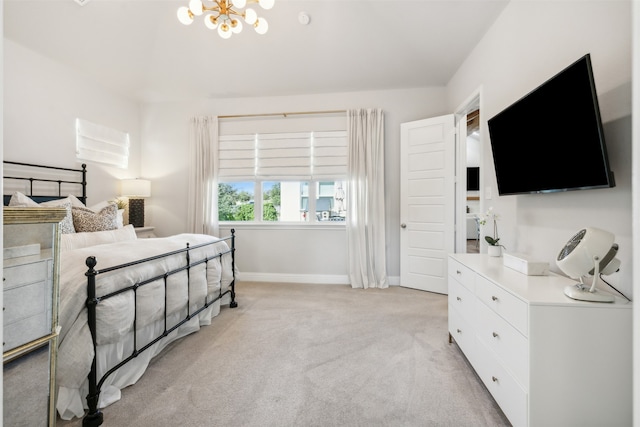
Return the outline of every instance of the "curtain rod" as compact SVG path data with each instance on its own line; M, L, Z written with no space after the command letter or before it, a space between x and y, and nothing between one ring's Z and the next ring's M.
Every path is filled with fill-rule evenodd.
M346 113L348 110L326 110L324 111L315 111L293 112L270 113L254 114L226 115L218 116L218 119L247 118L250 117L258 117L279 116L288 117L286 116L302 115L327 114Z

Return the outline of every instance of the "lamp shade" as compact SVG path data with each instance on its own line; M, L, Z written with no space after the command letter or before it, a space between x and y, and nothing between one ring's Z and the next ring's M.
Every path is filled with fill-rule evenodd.
M125 179L121 181L121 196L136 197L140 198L145 197L151 197L150 188L150 181L143 179Z

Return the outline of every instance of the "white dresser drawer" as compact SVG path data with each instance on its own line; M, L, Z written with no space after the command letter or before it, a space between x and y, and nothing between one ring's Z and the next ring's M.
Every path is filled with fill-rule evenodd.
M525 301L521 300L490 281L479 275L476 279L476 294L478 299L521 332L526 338L528 335L528 305Z
M477 299L472 292L460 284L457 280L451 279L449 283L448 295L449 305L456 308L465 321L472 323L475 318L475 307Z
M464 319L456 309L456 308L449 305L448 310L449 310L448 317L449 333L458 345L469 361L473 363L475 351L476 339L475 333L472 327Z
M485 345L491 349L509 371L514 375L516 379L525 390L529 390L529 344L528 339L493 311L483 304L478 304L475 327L479 340L483 341Z
M477 363L473 364L479 376L498 404L514 427L524 426L528 425L528 394L502 364L494 357L492 352L480 339L477 343L477 353L476 351Z
M454 278L456 280L461 284L472 292L474 292L475 287L476 273L472 270L466 266L453 259L449 258L448 261L448 274L450 278Z

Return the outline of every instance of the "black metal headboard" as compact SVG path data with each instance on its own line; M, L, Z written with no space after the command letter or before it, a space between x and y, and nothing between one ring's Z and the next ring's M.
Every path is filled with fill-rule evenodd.
M12 180L16 182L24 181L28 183L28 188L24 193L37 203L68 197L62 193L63 185L80 186L81 191L74 190L76 197L86 204L86 164L82 164L81 169L65 168L50 166L8 161L2 161L6 165L13 165L25 172L12 176L5 175L3 178L5 183L5 192L7 180ZM43 195L34 194L34 183L44 183L55 184L56 189L50 192L55 194ZM43 172L46 171L59 171L60 175L65 174L64 179L53 177ZM11 194L3 196L3 205L7 206L11 198ZM38 177L25 176L32 174L40 176ZM78 180L74 180L74 176L81 176Z

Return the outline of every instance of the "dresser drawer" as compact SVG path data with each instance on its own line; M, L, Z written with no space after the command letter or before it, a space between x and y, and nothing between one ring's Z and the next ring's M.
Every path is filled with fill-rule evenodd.
M47 326L49 323L47 320L47 313L43 312L37 315L22 319L9 325L5 325L3 329L3 351L5 352L19 346L44 336L51 332Z
M448 273L450 282L452 278L458 281L462 285L468 289L472 292L474 292L475 286L475 282L476 274L471 269L457 261L450 258L448 260Z
M49 281L42 281L26 285L12 288L5 290L3 294L4 316L4 324L7 325L22 319L33 316L37 314L45 312L49 308L46 302L47 297L46 292L51 293L51 289L47 289Z
M529 390L529 344L528 339L484 304L478 304L477 311L477 315L475 325L478 338L482 342L494 352L496 357L500 359L506 368L510 371L525 390Z
M450 280L449 283L448 296L449 306L457 308L459 314L468 322L473 323L475 316L476 297L473 293L463 286L456 280Z
M525 301L521 300L490 281L479 275L476 279L476 294L479 300L504 319L511 324L526 337L528 336L528 305Z
M449 305L448 310L448 318L449 332L451 336L455 341L470 362L473 363L475 352L476 339L475 332L467 321L465 321L456 308Z
M4 289L12 288L13 287L36 282L45 281L49 276L47 269L49 264L47 259L41 261L13 266L5 266L3 270L4 282Z
M493 357L493 353L480 339L477 343L477 362L473 366L481 379L507 417L514 427L524 426L528 425L528 395L527 391L523 389L505 367L501 364L499 360Z

